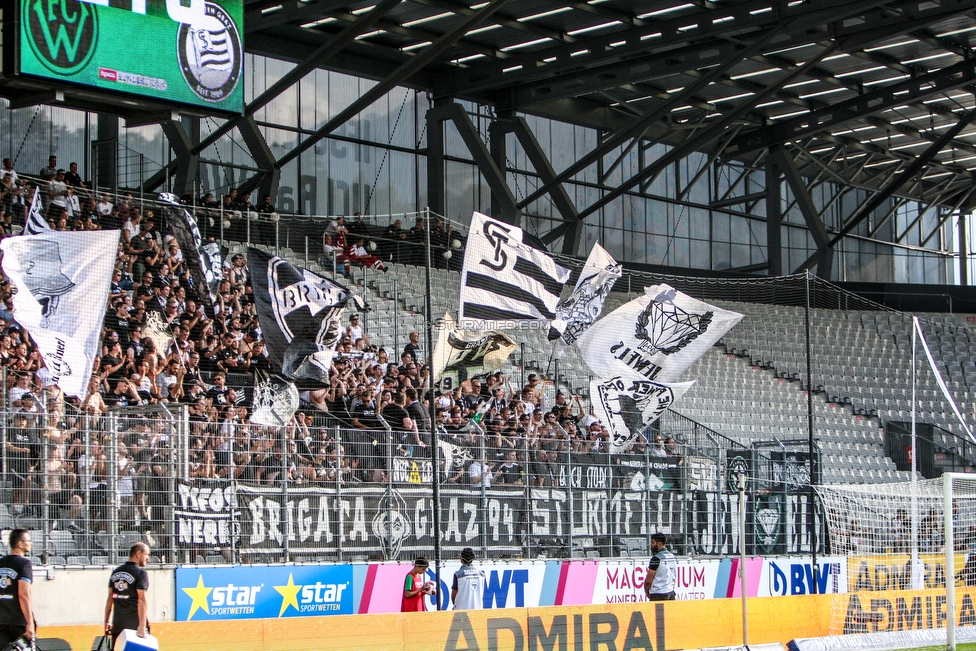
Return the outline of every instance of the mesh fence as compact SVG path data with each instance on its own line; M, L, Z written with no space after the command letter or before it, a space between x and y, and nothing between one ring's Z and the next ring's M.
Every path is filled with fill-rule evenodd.
M433 442L422 430L417 437L393 430L298 424L280 428L195 419L186 408L172 412L156 407L119 410L102 417L6 413L3 485L6 506L0 513L0 526L31 529L37 564L67 565L110 564L125 556L133 542L150 543L154 562L234 562L395 559L430 553L434 545ZM556 424L539 428L533 436L475 426L438 429L441 543L445 554L472 546L486 558L647 556L652 532L669 532L678 552L698 555L735 553L738 549L737 498L726 477L728 444L714 433L673 413L664 417L648 436L624 454L594 451L587 433ZM763 502L782 520L780 529L750 517L746 539L750 553L804 551L810 544L805 502L784 491ZM756 473L781 476L784 459L755 446L744 451Z
M976 476L966 475L952 482L948 526L953 539L948 542L943 479L867 486L817 486L828 525L829 546L832 553L847 556L849 597L834 602L831 614L830 633L837 634L919 629L945 628L950 599L956 605L953 620L962 625L971 625L973 620L973 599L976 586Z

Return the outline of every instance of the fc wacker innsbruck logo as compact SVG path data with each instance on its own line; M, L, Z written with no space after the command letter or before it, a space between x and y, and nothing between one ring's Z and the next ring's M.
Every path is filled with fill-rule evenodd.
M197 96L208 102L219 102L224 100L232 93L240 79L242 67L243 51L240 35L234 22L224 8L212 2L206 2L203 16L190 23L181 23L177 38L177 51L181 70L188 85Z
M62 76L72 75L84 69L90 61L95 51L98 40L98 20L94 5L76 0L22 0L22 20L26 22L26 39L31 49L43 65L56 74Z

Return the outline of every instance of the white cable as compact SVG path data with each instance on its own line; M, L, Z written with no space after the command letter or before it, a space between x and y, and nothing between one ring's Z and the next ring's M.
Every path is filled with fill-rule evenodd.
M943 394L948 401L958 419L971 441L976 442L976 438L968 426L941 375L937 367L927 344L924 334L921 329L919 321L917 317L913 317L913 326L918 333L923 349L940 388Z

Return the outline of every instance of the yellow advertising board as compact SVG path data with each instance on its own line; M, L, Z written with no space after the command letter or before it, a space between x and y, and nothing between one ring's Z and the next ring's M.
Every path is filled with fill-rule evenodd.
M572 606L398 614L309 617L299 620L277 619L161 623L153 625L153 632L160 640L160 648L190 651L348 651L484 651L501 649L517 651L585 651L604 649L660 651L742 644L741 600L733 599L717 600ZM797 637L813 637L826 634L831 612L831 596L798 596L748 599L751 643L786 642ZM88 649L99 628L95 626L47 627L40 632L43 637L63 637L76 649Z
M848 558L848 592L900 590L909 589L911 580L910 558L909 554L894 554L890 555L878 555L852 556ZM919 559L924 565L923 581L926 588L944 587L946 574L944 554L920 554ZM955 574L963 568L965 561L965 553L956 553L954 559L955 567L951 574Z

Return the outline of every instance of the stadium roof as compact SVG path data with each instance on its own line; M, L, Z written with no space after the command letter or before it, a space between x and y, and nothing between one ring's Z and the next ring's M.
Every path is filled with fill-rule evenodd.
M248 0L244 9L247 50L380 80L377 91L403 84L429 90L435 98L468 99L492 105L500 116L521 112L611 131L600 156L634 139L670 143L677 154L701 151L755 166L784 150L803 176L832 179L841 184L914 198L932 204L970 209L976 205L976 135L973 84L976 80L976 0L579 0L495 0L472 2L449 0L314 1ZM654 165L622 184L621 193L654 175Z

